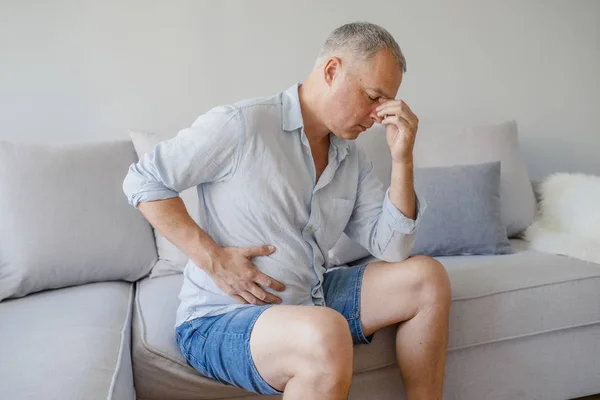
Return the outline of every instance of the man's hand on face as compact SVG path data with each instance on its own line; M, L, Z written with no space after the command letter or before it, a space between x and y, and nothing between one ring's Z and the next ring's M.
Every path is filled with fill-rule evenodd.
M378 116L384 119L380 122L386 126L386 134L387 142L391 150L392 161L400 163L412 163L413 157L413 149L418 127L418 118L403 100L385 99L380 99L381 104L376 109Z
M268 287L278 291L286 290L284 285L259 271L251 262L251 258L259 256L266 256L272 254L275 250L275 246L256 246L243 248L229 247L220 248L210 257L210 261L205 269L218 287L241 304L263 305L268 304L281 304L281 299L264 290L263 287Z

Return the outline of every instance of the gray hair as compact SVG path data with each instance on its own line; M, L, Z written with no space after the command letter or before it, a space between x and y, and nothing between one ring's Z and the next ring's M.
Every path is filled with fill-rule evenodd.
M327 39L324 44L315 63L315 67L321 65L325 60L336 52L342 51L346 51L355 55L360 59L364 61L370 61L380 50L389 49L404 74L406 71L406 60L397 42L387 30L380 26L372 23L364 22L353 22L341 26L334 30Z

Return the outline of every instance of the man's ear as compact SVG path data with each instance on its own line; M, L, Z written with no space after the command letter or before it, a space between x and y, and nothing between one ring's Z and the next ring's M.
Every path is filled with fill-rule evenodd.
M340 72L342 61L339 57L330 57L326 62L323 67L324 79L327 85L331 86L337 75Z

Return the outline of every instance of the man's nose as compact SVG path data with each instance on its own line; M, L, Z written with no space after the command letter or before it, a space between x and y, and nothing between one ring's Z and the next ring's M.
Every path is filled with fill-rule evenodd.
M369 115L370 121L369 129L375 122L380 123L381 123L383 119L383 117L378 116L375 108L373 108L373 109Z

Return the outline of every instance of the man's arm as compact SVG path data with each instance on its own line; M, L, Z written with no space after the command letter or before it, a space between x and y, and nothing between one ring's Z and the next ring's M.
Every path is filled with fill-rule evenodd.
M192 220L178 195L182 190L207 182L222 181L230 178L235 172L244 132L239 111L232 107L219 107L203 115L189 128L183 130L173 139L159 143L153 151L142 156L138 162L131 165L123 184L123 189L130 203L139 209L149 222L170 241L181 250L198 266L209 274L217 286L240 303L262 304L280 302L279 298L265 291L260 285L283 291L283 285L258 271L250 261L250 257L270 255L275 249L266 245L247 248L221 248Z
M392 203L403 215L412 220L416 219L416 204L414 186L413 165L411 160L407 160L403 162L393 162L392 164L391 179L389 193L389 198Z
M404 215L411 219L415 219L415 198L413 176L413 150L418 128L418 118L403 100L381 100L382 104L377 107L377 116L382 119L381 123L386 124L386 139L391 151L392 163L392 171L390 187L390 200Z
M141 202L137 205L139 210L155 229L165 236L170 242L174 244L190 258L201 268L206 270L207 272L211 270L211 260L216 254L220 248L195 222L188 213L182 200L179 196L169 199L145 202Z
M424 199L412 188L412 167L401 165L392 166L391 187L385 192L383 185L376 175L372 162L368 160L363 150L357 147L360 169L357 195L352 215L345 229L345 233L353 240L365 248L374 256L381 260L392 262L402 261L409 256L415 241L417 229L426 206ZM392 190L400 194L393 197ZM406 198L412 194L412 199Z
M183 202L179 196L171 199L138 203L138 209L151 224L155 228L187 255L196 265L208 273L222 290L240 303L247 303L261 305L269 303L281 303L281 299L262 289L257 284L280 291L285 290L283 285L258 271L252 264L250 258L260 256L266 256L274 252L275 248L271 246L256 246L245 248L223 248L219 246L196 224L187 211Z
M425 201L414 191L413 168L413 149L418 123L418 119L402 100L384 100L377 109L380 122L386 125L386 139L391 151L392 163L390 189L384 195L381 183L374 174L372 162L367 160L364 152L359 151L359 164L361 169L355 206L351 218L345 231L348 236L362 245L374 256L385 261L402 261L408 257L416 239L416 230L426 206Z

